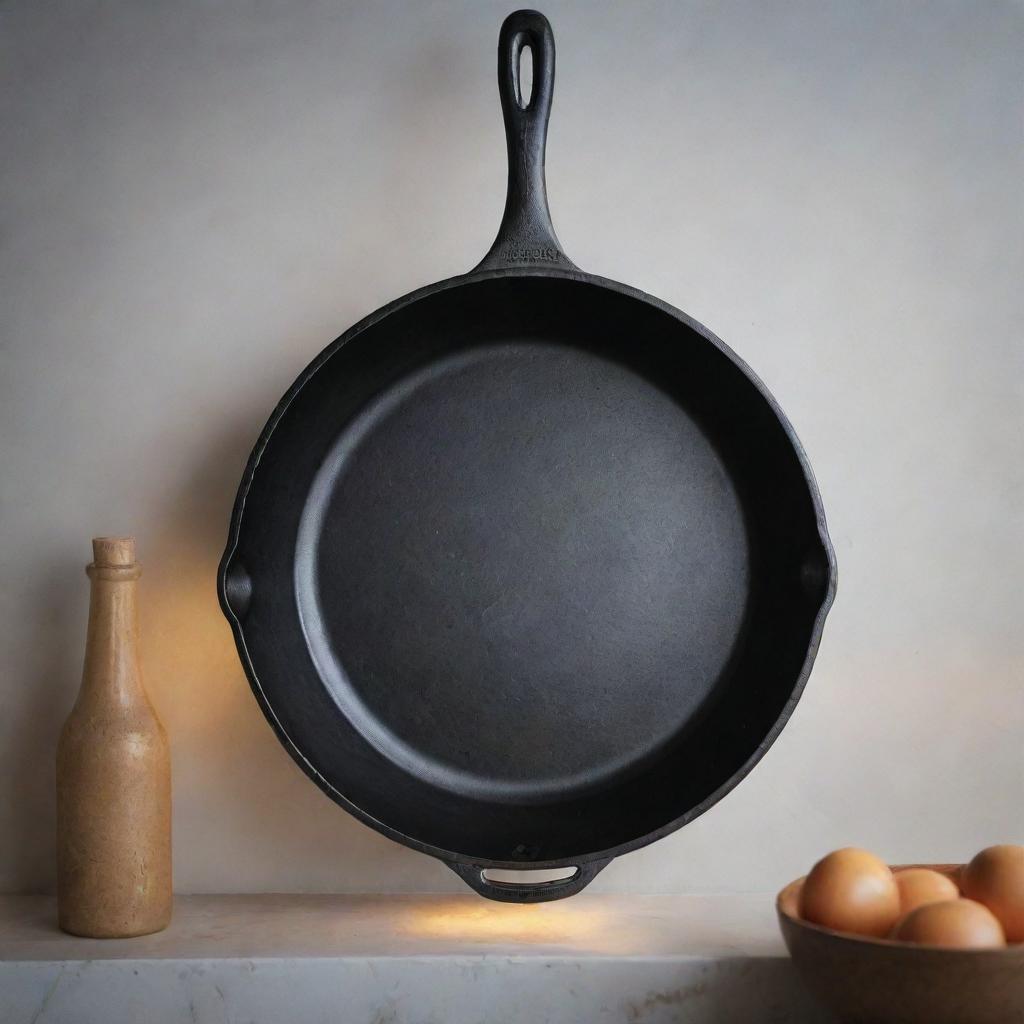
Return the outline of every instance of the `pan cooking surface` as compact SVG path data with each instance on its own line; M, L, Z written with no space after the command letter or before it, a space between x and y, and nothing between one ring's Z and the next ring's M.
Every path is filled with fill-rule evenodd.
M677 400L628 367L581 349L524 337L457 352L403 377L377 397L340 433L310 488L301 517L295 564L296 596L306 640L321 680L344 715L375 748L413 773L451 790L486 800L544 801L585 791L638 768L684 730L728 671L749 600L749 544L741 505L727 468L699 424Z
M799 695L832 590L831 563L810 478L785 422L757 384L714 339L676 312L622 286L569 276L485 274L424 289L353 329L312 364L277 410L250 462L222 572L221 594L258 697L289 750L328 794L386 834L445 859L477 890L495 898L549 899L555 891L538 885L506 890L481 878L478 865L587 864L557 895L579 891L610 856L649 842L702 812L737 782L771 743Z

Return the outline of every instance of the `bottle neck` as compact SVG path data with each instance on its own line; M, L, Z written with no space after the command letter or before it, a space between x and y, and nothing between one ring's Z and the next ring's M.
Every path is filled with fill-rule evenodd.
M85 658L79 704L86 707L94 703L113 704L127 708L145 697L142 685L138 653L138 620L136 596L137 581L141 573L138 565L110 566L92 564L86 570L92 582Z

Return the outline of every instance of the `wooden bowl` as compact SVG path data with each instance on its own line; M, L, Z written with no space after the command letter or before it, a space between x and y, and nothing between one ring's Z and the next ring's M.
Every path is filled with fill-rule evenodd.
M798 915L799 897L804 877L787 885L779 894L776 905L781 930L795 966L809 990L845 1024L1024 1024L1024 943L994 950L959 950L921 946L842 933L801 920ZM961 865L905 865L931 868L955 879Z

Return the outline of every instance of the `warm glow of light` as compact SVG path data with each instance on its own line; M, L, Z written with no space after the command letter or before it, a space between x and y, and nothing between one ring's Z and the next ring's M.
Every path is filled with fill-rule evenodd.
M598 907L575 901L527 905L506 904L457 898L411 909L403 929L412 935L457 940L461 942L542 944L603 949L608 948L607 912Z
M154 566L143 563L143 575L140 584L140 617L143 672L148 691L172 737L172 743L209 742L209 735L216 735L238 718L241 703L243 715L248 710L249 694L227 623L220 611L214 583L215 563L199 563L180 554L173 562L161 561L158 552L153 553Z

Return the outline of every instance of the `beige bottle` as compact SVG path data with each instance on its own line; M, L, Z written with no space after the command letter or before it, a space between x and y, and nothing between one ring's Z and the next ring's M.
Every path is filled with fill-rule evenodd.
M91 599L81 692L62 730L57 753L57 851L59 924L67 933L93 937L124 937L160 931L169 923L172 905L170 760L166 734L146 694L139 667L136 592L140 569L136 563L134 537L93 539L94 562L86 568L91 581Z

